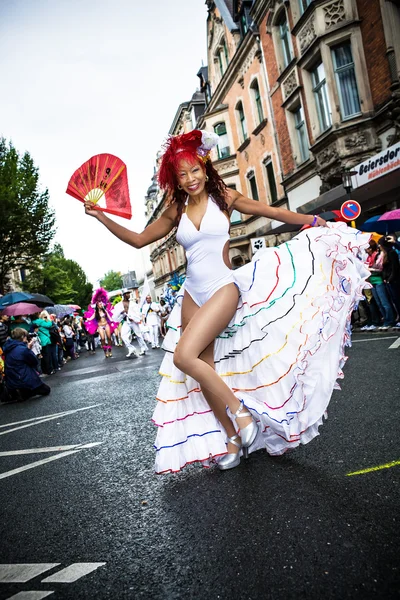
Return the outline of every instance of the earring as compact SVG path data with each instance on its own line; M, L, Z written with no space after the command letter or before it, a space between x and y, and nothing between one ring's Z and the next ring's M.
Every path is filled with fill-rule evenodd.
M207 183L209 180L209 179L208 175L206 175L205 180Z
M177 186L179 190L182 190L183 189L182 186L179 185Z

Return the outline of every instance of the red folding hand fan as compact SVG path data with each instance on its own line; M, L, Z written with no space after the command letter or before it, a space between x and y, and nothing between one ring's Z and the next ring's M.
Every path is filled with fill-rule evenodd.
M66 193L83 202L90 201L98 205L98 210L129 219L132 215L129 194L126 165L117 157L110 154L100 154L91 158L75 171L70 180L67 188Z

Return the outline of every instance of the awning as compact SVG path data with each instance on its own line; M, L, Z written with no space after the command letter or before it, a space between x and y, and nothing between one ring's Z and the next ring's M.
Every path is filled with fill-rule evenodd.
M342 185L336 187L322 194L299 208L298 212L302 214L318 214L330 210L340 209L342 203L350 198L360 203L362 210L360 218L361 222L366 221L365 213L373 210L378 213L380 208L392 203L394 204L390 208L396 208L400 207L400 168L390 173L355 189L349 195ZM282 224L263 235L269 235L295 231L299 230L301 226L295 225Z

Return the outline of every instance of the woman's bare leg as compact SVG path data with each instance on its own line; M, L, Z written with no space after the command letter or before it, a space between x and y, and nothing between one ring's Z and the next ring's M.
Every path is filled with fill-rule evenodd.
M226 407L221 400L208 390L201 387L202 392L214 414L224 428L228 437L236 436L236 431L234 426L226 411ZM184 332L191 319L199 309L198 305L193 300L189 294L185 294L182 306L182 330ZM214 342L211 342L207 348L200 354L199 358L205 362L214 370ZM228 452L237 452L239 448L228 442Z
M98 332L100 337L101 343L101 347L107 359L106 340L105 332L102 326L98 327Z
M238 296L238 289L233 283L225 286L219 290L201 307L194 314L187 325L174 352L174 363L178 368L198 381L203 390L210 392L224 407L228 406L231 412L235 413L241 404L231 390L208 363L201 360L200 356L229 323L237 308ZM252 422L252 417L243 417L240 424L243 429Z
M111 330L109 325L107 323L105 330L106 337L107 343L107 345L111 346L112 345L111 334Z

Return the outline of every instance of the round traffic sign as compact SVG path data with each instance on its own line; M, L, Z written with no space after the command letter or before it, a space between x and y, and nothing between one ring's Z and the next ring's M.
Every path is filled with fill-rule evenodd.
M356 201L352 200L346 200L342 205L340 211L343 218L349 221L355 220L360 216L361 212L361 208L360 204Z

